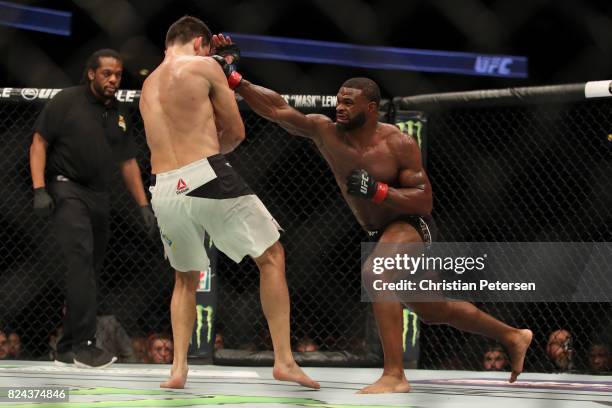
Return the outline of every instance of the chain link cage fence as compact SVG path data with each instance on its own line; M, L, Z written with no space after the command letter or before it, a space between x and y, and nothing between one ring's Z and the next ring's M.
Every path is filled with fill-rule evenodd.
M516 102L502 106L445 105L404 98L392 104L398 109L419 109L427 113L428 170L434 189L434 212L442 241L609 241L612 209L608 176L611 172L609 135L612 124L612 100L606 99L557 103L554 98L533 103ZM248 139L228 159L258 195L285 230L281 239L286 251L286 270L292 305L292 344L309 338L324 351L360 353L374 349L378 358L369 357L370 363L380 364L380 351L368 304L360 302L360 244L363 234L340 195L328 166L309 140L293 136L241 106ZM33 216L28 156L32 127L45 99L6 98L0 102L0 132L2 139L0 222L0 319L5 330L19 332L27 358L47 359L49 336L61 322L63 265L49 223ZM163 260L161 242L147 237L139 224L137 209L117 176L112 189L111 238L99 285L99 314L115 314L131 336L170 330L169 306L174 276L169 265ZM536 338L527 360L527 371L553 371L545 353L547 338L552 330L564 328L573 332L576 369L586 371L588 347L596 338L608 341L612 326L610 303L489 303L477 305L512 325L532 328ZM221 255L218 265L218 311L215 329L223 334L225 348L253 351L272 349L259 299L259 278L255 265L248 259L237 265ZM419 368L480 370L488 341L447 327L421 325ZM131 107L144 183L148 185L148 153L136 104ZM318 111L329 115L334 111L319 106Z
M395 109L420 109L428 116L428 173L434 189L434 214L439 230L438 241L453 242L612 242L612 187L609 177L612 172L612 102L611 98L585 99L585 84L555 87L539 87L395 98ZM589 346L598 342L610 344L612 332L611 303L484 303L477 306L511 325L532 328L535 338L526 360L527 371L559 371L546 355L548 337L554 330L567 329L572 335L572 363L576 371L589 371L588 360ZM421 368L482 369L483 354L489 344L481 337L463 333L448 327L423 325L420 362ZM591 285L598 285L593 275Z
M363 346L367 305L359 301L359 264L361 232L334 186L332 176L326 164L309 141L288 136L283 130L242 107L248 138L228 159L258 195L285 230L281 239L287 253L286 267L292 305L292 341L294 345L309 337L325 350L348 350ZM53 90L36 90L38 97L24 99L19 91L14 91L16 98L7 98L0 103L0 132L3 138L1 225L2 274L0 319L7 332L15 331L21 335L25 355L31 358L48 358L49 338L61 323L62 314L64 269L50 221L37 218L31 211L32 199L28 155L34 122ZM174 279L172 269L164 259L161 241L147 237L140 224L138 211L117 172L111 190L111 238L99 280L99 314L114 314L132 337L154 332L170 332L169 306ZM216 318L217 330L223 334L225 348L242 350L270 350L271 344L259 299L259 277L255 264L249 259L237 265L222 255L218 261L219 310ZM134 128L134 138L139 148L137 159L143 171L143 182L148 188L150 169L143 125L136 103L130 106Z
M0 246L1 295L0 320L5 331L19 333L22 343L22 357L36 359L49 359L49 341L62 323L64 267L50 220L38 218L32 212L32 192L29 165L29 151L34 123L46 100L50 98L54 90L36 90L32 99L27 92L20 93L17 99L5 99L0 102L0 132L3 142L1 166L1 199L0 235L3 242ZM163 261L161 241L147 237L139 219L138 208L121 182L118 170L113 181L111 196L112 202L110 218L111 236L104 265L98 280L98 315L115 314L129 334L135 336L155 332L166 332L170 331L169 314L169 302L173 285L173 277L168 266ZM143 127L136 106L131 109L135 125L134 136L139 148L137 158L143 170L143 180L148 187L149 165Z

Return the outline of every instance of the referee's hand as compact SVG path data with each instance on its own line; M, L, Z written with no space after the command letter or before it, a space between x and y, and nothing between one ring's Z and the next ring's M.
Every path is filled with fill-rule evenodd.
M150 205L146 205L141 207L140 207L144 225L146 231L149 236L153 237L156 233L158 231L156 218L152 209Z
M53 212L55 207L54 202L52 198L48 193L44 187L34 188L34 201L33 206L34 212L37 216L42 217L49 217Z

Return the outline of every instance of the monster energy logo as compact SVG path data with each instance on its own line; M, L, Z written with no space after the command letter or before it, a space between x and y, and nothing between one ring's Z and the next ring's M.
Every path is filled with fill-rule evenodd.
M419 120L409 120L407 121L399 122L395 124L402 132L416 138L418 145L421 146L423 122Z
M202 313L206 312L207 336L207 343L211 343L212 330L213 306L208 306L196 305L197 317L196 338L198 350L201 346L201 335L203 319Z
M411 344L413 348L416 344L418 333L418 316L414 313L407 309L403 309L403 335L402 339L403 349L404 353L406 350L406 338L408 333L410 321L412 321L412 335Z

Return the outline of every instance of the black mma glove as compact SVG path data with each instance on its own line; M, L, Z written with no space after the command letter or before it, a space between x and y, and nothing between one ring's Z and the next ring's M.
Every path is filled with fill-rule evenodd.
M240 58L240 53L238 48L235 44L225 45L216 49L217 54L211 56L220 64L220 65L228 81L229 88L233 90L239 86L242 80L242 75L236 71L238 62ZM233 60L231 64L226 61L225 56L231 56Z
M347 189L349 194L360 197L369 199L378 205L384 201L388 193L388 185L382 182L378 182L371 177L365 169L354 169L349 175L347 179Z
M33 205L34 213L38 216L42 217L46 217L50 216L53 212L55 207L54 202L52 198L48 193L44 187L34 188L34 200Z
M229 64L233 66L237 69L237 66L240 60L240 50L236 44L231 44L222 46L215 49L215 54L220 56L227 60L226 57L231 56L232 60Z
M156 218L154 214L150 205L146 205L140 207L142 218L143 218L143 222L145 229L150 236L154 236L157 230L157 223Z

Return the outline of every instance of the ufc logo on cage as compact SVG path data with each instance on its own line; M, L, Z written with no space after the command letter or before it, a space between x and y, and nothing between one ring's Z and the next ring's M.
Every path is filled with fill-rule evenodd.
M362 173L361 176L361 185L360 189L361 193L366 194L367 196L368 188L368 184L369 178L366 173Z

